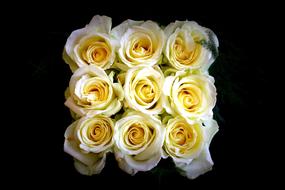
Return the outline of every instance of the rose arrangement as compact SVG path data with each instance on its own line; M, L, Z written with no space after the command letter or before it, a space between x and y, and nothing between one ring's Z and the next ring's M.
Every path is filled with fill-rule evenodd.
M212 169L213 163L209 150L211 140L218 130L218 124L213 118L213 111L216 101L216 89L214 83L214 78L209 75L208 69L217 56L218 41L216 35L210 30L191 21L176 21L163 28L153 21L139 21L127 20L112 29L111 17L96 15L84 28L73 31L67 40L63 54L63 58L73 72L69 85L65 93L66 100L65 105L69 108L74 121L66 130L65 134L64 151L73 157L76 170L85 175L91 175L100 173L105 165L107 153L114 153L119 167L124 171L132 175L140 171L148 171L154 168L162 158L170 157L181 174L192 179Z

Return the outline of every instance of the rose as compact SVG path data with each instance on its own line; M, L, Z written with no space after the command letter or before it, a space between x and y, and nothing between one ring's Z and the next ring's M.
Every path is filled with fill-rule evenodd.
M140 112L132 111L127 111L121 119L116 122L115 127L115 156L120 168L126 172L133 175L139 171L147 171L152 169L157 165L161 158L163 141L165 130L161 125L160 121L150 117Z
M64 50L63 57L66 63L68 63L70 67L73 72L79 67L90 65L95 65L104 69L108 69L113 64L115 57L115 52L117 45L115 39L110 36L111 26L112 25L111 18L105 16L101 16L95 15L92 19L90 23L84 28L73 31L67 40Z
M158 66L153 67L144 67L138 66L128 70L125 77L124 89L125 97L127 103L129 107L138 111L148 114L159 114L163 109L161 96L164 77L162 72Z
M193 158L197 157L200 153L202 149L204 142L204 137L202 129L201 123L196 123L190 124L183 118L179 116L169 120L166 126L166 134L164 144L164 150L172 157L174 161L187 163L191 162Z
M155 23L151 21L145 21L147 22L139 21L127 20L111 30L112 35L120 42L120 47L118 51L118 56L121 62L125 63L123 64L118 63L116 64L120 69L126 70L130 67L139 66L137 65L144 66L152 66L157 63L161 61L162 56L162 52L165 42L165 37L164 33L159 26Z
M192 124L188 123L184 118L178 116L169 120L166 125L166 129L164 145L163 147L165 151L165 157L170 156L178 168L181 169L181 173L191 179L193 179L204 173L212 169L213 163L209 150L209 147L211 140L218 130L218 126L215 120L210 119L210 120L204 122L204 125L200 122L197 121Z
M214 78L206 74L196 74L189 71L178 71L174 76L170 76L166 77L163 88L164 106L166 110L169 114L176 115L180 115L186 119L191 123L193 120L198 119L202 120L211 118L213 114L212 109L214 108L216 101L216 89L214 85Z
M176 21L175 23L171 23L164 29L165 33L168 40L167 40L164 52L166 58L169 65L179 70L182 70L187 68L194 69L198 69L207 70L214 61L217 55L219 43L217 38L215 34L209 29L202 27L195 22L185 21Z
M101 172L104 167L106 158L106 153L110 151L113 144L114 125L113 121L109 118L105 116L101 115L96 116L91 118L87 117L83 117L73 123L66 129L65 136L64 151L69 154L75 158L75 167L81 174L88 175L97 174Z
M122 86L118 83L113 83L113 78L114 72L110 72L109 76L100 68L92 65L79 68L72 76L69 85L69 91L70 97L67 98L65 105L78 115L81 116L87 115L92 116L99 114L103 114L107 116L110 116L116 113L121 109L122 105L122 101L124 97L123 92Z

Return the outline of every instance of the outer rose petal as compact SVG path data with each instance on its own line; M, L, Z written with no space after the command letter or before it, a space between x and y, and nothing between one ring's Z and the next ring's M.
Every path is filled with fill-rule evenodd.
M88 31L92 32L101 33L109 34L111 32L112 20L111 18L106 16L102 16L96 15L96 17L95 15L87 26Z
M129 20L124 21L124 22L117 26L112 29L111 34L112 36L119 40L130 27L139 25L143 23L143 21L136 21L128 19Z
M181 27L184 23L184 21L175 21L173 24L173 22L166 26L164 30L166 37L169 38L172 33L177 29L175 28Z
M102 157L100 159L99 158L95 164L90 166L86 165L79 161L75 159L74 162L75 169L81 174L84 175L92 176L91 175L102 173L101 172L103 169L105 165L106 159L106 153L104 153Z
M92 110L87 112L89 113L86 113L87 116L92 117L99 114L103 114L107 116L111 116L118 112L121 109L122 105L122 104L117 98L113 100L110 104L107 109L103 110Z
M171 90L173 83L175 79L175 77L173 76L168 76L170 77L166 77L165 80L164 84L165 84L163 87L163 89L164 95L169 96L171 95Z
M80 29L73 31L67 40L65 47L65 52L66 50L67 55L71 55L73 54L73 50L74 46L78 43L81 38L86 35L87 32L85 28L81 28L83 29Z
M161 159L161 152L158 152L158 153L148 156L151 158L146 161L138 161L132 158L132 156L127 155L125 156L125 160L129 166L135 170L136 171L148 171L155 167L159 162Z
M176 166L181 169L182 169L181 174L186 176L186 177L190 179L194 179L203 174L207 172L212 170L213 162L209 151L209 147L207 146L205 146L204 150L203 150L198 158L193 160L190 164L178 163L176 163Z
M124 155L121 151L120 152L116 146L114 148L115 157L117 161L119 168L126 172L127 173L131 175L135 175L138 171L133 168L127 164L125 158L124 160L125 155L125 153Z
M208 119L210 120L206 120L202 122L205 124L204 130L206 143L207 142L209 144L211 143L212 139L217 132L219 131L219 127L217 122L215 121L217 120L212 119Z

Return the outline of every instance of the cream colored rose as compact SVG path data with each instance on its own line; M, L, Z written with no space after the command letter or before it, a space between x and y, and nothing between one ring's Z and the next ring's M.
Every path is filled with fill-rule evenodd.
M211 118L213 114L212 109L214 108L216 101L216 89L214 85L214 78L208 75L204 74L194 74L188 71L178 71L174 76L170 76L166 77L164 84L163 91L163 97L165 98L164 105L165 108L168 113L174 115L180 115L186 119L190 122L197 119L202 120Z
M115 57L115 52L118 44L115 39L110 36L111 26L112 25L111 18L105 16L101 16L95 15L92 19L90 23L84 28L73 31L67 40L64 50L63 57L65 61L70 67L73 72L78 68L83 66L90 65L95 65L104 69L108 69L113 64Z
M87 116L92 116L100 114L103 114L107 116L110 116L116 113L121 109L124 96L122 86L118 83L113 83L113 72L110 73L109 76L100 68L93 65L85 66L80 68L75 72L71 78L69 85L70 95L66 100L65 105L71 109L74 113L80 116L89 115Z
M163 30L155 23L151 21L145 21L147 22L139 21L127 20L116 27L112 29L112 34L116 39L120 41L120 47L118 51L118 55L120 60L123 64L117 64L118 67L125 70L129 67L139 66L152 66L161 61L163 48L165 43L165 36Z
M202 27L195 22L191 21L176 21L175 23L171 23L164 29L165 33L168 40L167 40L164 52L166 58L169 65L179 70L188 69L198 69L207 70L214 61L218 53L218 49L219 43L217 38L215 34L209 29Z
M146 115L140 112L132 111L127 111L121 119L116 122L115 127L115 137L114 135L115 143L115 156L120 168L126 172L133 175L139 171L146 171L150 170L156 166L161 159L163 140L164 140L165 128L161 126L161 122Z
M211 140L218 130L217 122L211 119L205 122L204 121L204 125L200 122L196 121L192 125L183 118L178 116L169 120L166 126L166 131L164 144L165 156L170 156L173 160L177 167L181 169L181 173L191 179L195 178L202 174L203 174L212 169L213 163L209 150L209 147Z
M148 114L158 114L163 110L162 99L161 97L164 77L162 72L158 66L154 66L154 68L150 67L144 67L138 66L128 70L125 77L125 81L124 88L125 98L128 106L133 109Z
M109 118L105 116L101 115L96 116L91 118L87 117L83 117L73 123L66 129L65 136L64 151L74 157L75 161L74 165L77 170L82 174L86 175L99 174L104 167L106 158L106 153L110 151L113 145L114 125L113 121Z
M164 145L164 150L172 157L174 161L179 162L183 162L187 163L191 162L193 158L197 157L200 153L203 147L204 143L204 135L202 129L202 124L197 122L197 123L190 124L183 118L178 116L178 117L169 120L167 125L166 126L166 133Z

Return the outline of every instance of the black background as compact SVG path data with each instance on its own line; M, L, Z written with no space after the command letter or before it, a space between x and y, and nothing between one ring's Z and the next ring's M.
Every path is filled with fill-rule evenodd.
M174 7L166 9L160 6L151 8L141 8L137 5L131 8L126 7L121 9L114 6L107 8L103 5L71 8L61 8L54 6L39 5L43 9L31 9L29 15L25 14L23 27L26 32L24 42L27 53L23 59L27 64L29 83L27 90L32 90L32 98L34 111L29 114L32 124L28 133L33 137L26 138L22 145L25 150L25 154L22 158L22 175L32 174L27 183L33 184L35 179L42 181L47 185L61 184L74 186L80 184L86 187L94 188L104 184L108 187L119 185L126 188L143 187L150 187L161 188L173 186L180 188L224 187L228 188L242 186L248 182L254 186L264 176L268 176L266 170L268 166L259 159L264 156L261 150L266 149L267 144L256 140L262 132L261 125L264 125L264 119L263 105L266 94L262 92L263 87L269 84L265 74L264 64L256 59L254 47L259 45L257 29L260 25L262 18L248 11L244 6L239 6L234 3L216 10L210 5L205 5L209 10L197 8L195 12L186 4L181 8ZM96 14L111 16L114 27L127 19L140 20L153 20L163 25L167 24L176 20L193 20L204 26L213 30L219 39L219 56L210 69L210 74L215 77L215 83L218 93L217 104L214 110L214 117L219 122L220 130L213 139L210 149L214 165L213 170L201 176L194 180L190 180L177 173L170 159L161 161L156 169L149 172L140 172L134 176L130 176L119 169L116 164L113 155L109 155L105 167L100 175L90 177L82 176L75 171L72 157L63 152L64 132L66 128L72 121L68 110L64 105L64 91L68 85L71 74L68 65L62 60L62 51L68 37L73 30L84 27Z

